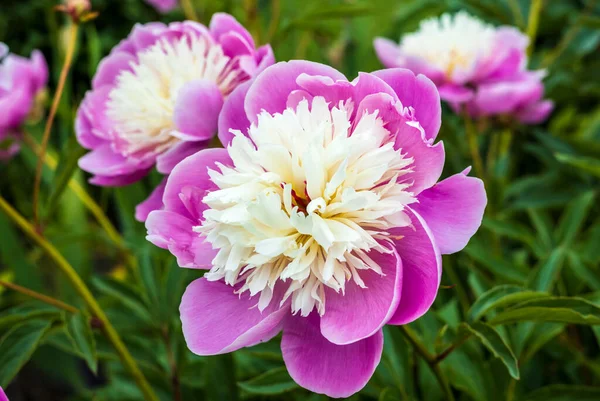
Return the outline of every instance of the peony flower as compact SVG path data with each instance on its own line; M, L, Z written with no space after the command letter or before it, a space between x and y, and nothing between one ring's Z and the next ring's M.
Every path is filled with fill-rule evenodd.
M116 46L100 64L92 82L92 88L86 95L77 113L76 132L80 145L92 151L80 159L78 166L94 175L90 180L92 184L107 186L121 186L140 180L155 166L160 173L167 175L175 164L187 156L205 147L216 133L218 116L224 100L237 87L274 62L272 50L268 45L256 49L252 37L231 15L215 13L208 28L198 23L189 21L167 25L156 23L135 26L129 37ZM137 207L136 219L144 221L149 211L161 207L160 198L164 184L160 184L149 199Z
M147 3L151 5L158 11L161 13L167 13L171 11L177 7L178 5L178 0L146 0Z
M542 82L545 71L527 71L527 56L526 51L529 41L527 37L515 28L507 26L497 27L487 24L464 12L460 12L455 15L445 14L438 18L429 19L422 22L418 31L404 36L398 45L388 39L376 38L374 44L377 55L386 68L403 67L428 76L438 87L441 98L447 101L457 113L464 107L472 117L510 115L522 123L531 124L539 123L545 120L553 108L553 101L543 100L544 88Z
M25 58L8 52L8 47L0 41L0 107L1 111L0 116L0 160L7 159L17 152L19 148L18 140L20 127L35 108L38 95L44 92L48 79L48 70L46 62L41 52L36 50L32 52L30 59Z
M219 137L227 149L204 149L179 163L168 178L163 199L165 209L151 212L146 222L149 241L172 252L181 267L211 269L187 287L179 309L188 348L198 355L220 354L267 341L283 330L281 345L284 361L291 376L301 387L333 397L347 397L364 387L380 361L383 344L382 326L406 324L425 314L435 300L441 277L441 255L461 250L480 225L487 198L481 180L467 176L468 170L437 183L444 164L444 146L434 142L441 123L440 99L434 84L426 77L401 68L361 74L352 83L332 67L306 61L293 61L268 67L252 84L237 88L226 101L219 122Z

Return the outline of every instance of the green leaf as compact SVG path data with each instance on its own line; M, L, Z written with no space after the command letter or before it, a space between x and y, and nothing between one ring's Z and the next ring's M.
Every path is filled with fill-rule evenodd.
M592 325L600 325L600 308L592 303L581 298L559 297L549 297L521 303L510 309L500 313L489 321L489 325L494 325L509 324L517 322L529 321L536 322L549 322L579 324Z
M600 177L600 160L589 157L582 156L578 156L562 153L555 154L556 159L562 163L575 167L579 169L584 172L589 173L597 177Z
M205 388L207 401L219 401L223 400L236 401L239 399L238 391L235 378L235 367L232 353L208 357L206 361L205 378L207 385ZM210 385L214 383L219 385Z
M567 246L571 244L576 236L579 232L584 222L593 203L595 195L594 191L590 191L581 195L569 203L561 218L556 237L563 246Z
M153 327L159 324L155 321L154 321L137 290L128 285L123 282L120 282L106 278L92 277L92 285L102 293L110 298L115 299L144 322Z
M553 385L541 388L530 393L526 396L522 398L522 401L596 401L600 399L600 388L588 386L577 386L575 385L571 386L558 384L560 385Z
M551 252L549 256L536 271L531 281L531 287L539 291L551 291L559 277L561 272L566 254L564 247L558 247Z
M493 288L481 295L473 304L469 310L467 318L470 323L478 320L488 312L496 308L505 307L534 299L549 297L549 294L542 292L532 291L522 287L511 285L502 285Z
M510 348L495 329L489 325L481 322L477 322L470 325L465 323L461 324L459 331L465 331L474 335L495 357L500 359L506 367L511 377L518 380L520 376L517 359Z
M578 277L581 281L594 290L600 290L600 280L596 271L589 269L581 259L577 253L573 251L568 251L568 265Z
M51 326L51 322L46 320L33 320L14 327L0 339L0 387L6 387L17 373L30 358L36 349L42 338Z
M280 367L268 371L250 380L238 383L238 386L245 391L252 394L269 395L275 395L284 393L298 388L298 386L290 377L285 367Z
M62 195L73 175L77 171L77 163L80 157L87 151L80 146L75 136L72 134L61 152L59 162L54 174L53 181L50 186L52 189L48 200L46 212L47 215L51 215L55 210Z
M407 399L402 397L402 395L398 389L394 387L386 387L380 394L378 401L404 401Z
M51 321L61 317L61 311L55 307L38 301L30 301L8 309L4 311L0 314L0 330L14 326L32 319L43 319Z
M484 217L482 225L486 228L495 233L510 238L529 244L533 243L535 239L531 230L526 225L515 222L509 221L494 220L486 217Z
M92 332L91 325L90 316L82 312L67 316L67 323L66 327L67 333L75 350L76 350L83 355L87 365L94 374L97 374L98 363L97 358L96 343Z

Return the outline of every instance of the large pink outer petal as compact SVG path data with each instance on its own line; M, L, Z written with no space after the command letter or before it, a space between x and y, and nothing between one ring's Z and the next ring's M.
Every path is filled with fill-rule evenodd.
M300 88L296 81L301 74L314 75L328 77L334 80L346 80L343 74L331 67L322 64L300 60L293 60L288 62L279 62L264 70L255 80L248 90L245 100L245 108L246 114L250 122L256 123L258 120L258 115L264 110L271 114L283 112L286 109L288 97L291 92Z
M227 98L219 115L218 128L218 136L223 146L227 147L232 141L234 136L231 132L231 130L238 130L244 134L247 134L250 123L244 109L244 102L252 81L249 81L237 87Z
M180 267L200 269L210 269L212 266L212 262L218 251L213 249L211 244L204 239L201 235L193 231L193 227L199 223L194 220L173 212L164 210L155 210L150 212L145 222L148 233L146 237L147 240L160 248L167 249L177 258L177 262Z
M290 316L285 322L281 344L282 353L285 364L290 375L299 385L311 391L336 398L348 397L362 389L368 382L380 361L383 347L383 334L380 329L372 336L347 345L337 345L328 341L320 332L318 315L314 312L307 317Z
M419 202L410 206L423 217L434 236L437 244L442 254L450 254L462 250L481 225L484 211L487 203L487 199L483 181L477 178L467 176L465 171L446 179L419 194L417 198Z
M414 107L415 117L425 131L426 139L435 139L439 131L441 124L441 107L440 96L435 85L430 79L423 75L415 75L412 71L400 68L395 68L391 69L381 70L371 73L386 82L395 92L404 107Z
M167 181L163 198L163 202L165 210L169 210L198 221L201 217L200 210L190 210L191 203L185 202L186 188L193 189L199 198L202 199L201 193L215 188L215 184L210 179L208 172L209 169L218 170L215 163L221 163L225 165L232 165L231 159L225 149L220 148L218 149L208 149L202 150L186 158L173 169ZM196 207L202 207L202 202Z
M390 234L397 238L394 242L396 249L402 260L403 272L403 280L402 295L396 311L388 323L398 325L410 323L420 317L427 312L435 300L441 279L442 271L442 264L441 255L435 241L433 234L422 217L408 208L407 212L410 216L413 227L406 227L389 230Z
M1 386L0 389L0 401L8 401L8 399L5 393L2 388Z
M241 294L235 294L235 289L221 281L209 281L205 278L201 278L192 282L185 291L180 307L180 311L183 333L189 349L197 355L212 355L225 353L267 341L279 333L282 327L284 316L289 313L289 304L279 305L282 291L275 290L274 299L261 313L257 306L258 299L250 297L248 292Z
M340 345L353 343L373 335L383 327L394 313L400 300L402 287L402 265L401 260L396 251L390 254L380 253L376 251L368 253L369 257L382 268L383 276L371 270L358 272L366 287L361 289L355 282L347 282L344 293L338 293L328 287L326 291L326 311L321 320L320 326L322 335L331 342Z

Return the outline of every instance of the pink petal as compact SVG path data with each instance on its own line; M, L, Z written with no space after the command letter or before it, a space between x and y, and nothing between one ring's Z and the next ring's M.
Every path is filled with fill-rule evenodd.
M8 399L5 393L2 388L1 386L0 389L0 401L8 401Z
M453 84L446 84L438 86L438 88L441 99L451 103L463 103L468 101L472 99L474 95L474 91L466 87L461 86Z
M395 42L385 38L378 37L375 38L373 43L375 51L379 59L383 65L387 68L392 68L399 67L400 59L401 55L398 44Z
M146 239L158 247L169 250L176 257L179 267L189 268L210 269L212 266L212 260L216 255L217 251L212 249L211 244L206 241L204 237L193 231L193 227L199 223L173 212L162 210L156 210L149 213L145 223L147 230L147 234Z
M129 174L110 176L95 175L89 179L89 183L100 186L112 186L116 187L123 186L131 184L140 180L148 174L150 170L150 167L145 169L139 170L133 172Z
M336 398L348 397L362 389L368 382L380 361L383 347L383 335L381 329L370 337L347 345L337 345L330 342L321 334L319 327L319 316L314 313L307 317L296 316L286 319L281 344L283 358L290 376L301 386L311 391Z
M117 77L124 71L131 71L131 65L136 62L136 57L131 54L124 52L112 52L99 63L97 70L92 81L92 88L97 89L104 85L115 86Z
M137 221L144 222L147 218L149 213L155 210L161 209L163 205L162 202L162 198L163 196L167 178L165 177L161 182L152 192L148 198L136 206L135 213L135 217Z
M473 177L468 177L464 172L452 176L424 191L418 196L419 203L412 205L413 209L423 217L434 236L437 244L442 254L450 254L462 250L480 226L487 201L484 185L480 179Z
M229 130L238 130L246 135L250 124L244 109L244 101L249 88L253 81L248 81L236 88L226 99L219 117L218 124L218 136L223 146L227 147L230 143L234 136Z
M158 156L156 162L156 167L157 171L165 175L169 174L178 163L187 157L192 155L197 152L208 147L210 141L203 141L185 142L185 141L177 144Z
M360 278L364 281L366 288L362 288L352 281L347 283L344 294L336 292L330 288L326 289L326 310L321 319L320 326L322 335L328 340L335 344L342 345L354 343L371 336L378 332L393 315L400 300L402 285L402 263L397 253L387 254L374 251L369 253L369 257L380 266L383 272L383 277L371 270L365 271L359 271Z
M165 210L173 211L193 219L199 219L199 215L195 216L190 214L190 211L182 201L181 197L185 188L190 187L196 188L199 191L205 191L213 189L215 187L208 175L208 169L217 169L216 162L231 166L231 160L226 150L213 148L214 149L204 149L185 159L175 166L168 178L163 199Z
M388 323L398 325L410 323L420 317L427 312L435 300L441 279L442 269L441 255L435 242L434 237L424 220L420 215L408 209L407 213L411 216L412 227L406 227L390 230L390 234L399 239L394 241L398 253L402 261L403 275L402 281L403 285L401 299L396 311Z
M192 81L188 83L179 91L175 105L174 112L174 121L179 131L199 141L211 139L217 131L219 114L223 105L223 97L217 85L212 81L205 79Z
M180 310L183 332L188 348L197 355L212 355L225 353L267 341L279 333L282 326L282 319L289 311L289 305L279 306L280 296L277 289L271 304L261 312L256 305L258 301L257 297L251 298L247 292L240 295L236 294L234 288L220 281L209 281L203 277L192 282L187 288L182 298Z
M335 80L345 80L344 75L332 68L322 64L301 60L294 60L287 62L281 62L267 68L259 75L249 89L246 96L245 103L245 108L248 119L252 122L257 122L257 117L263 109L270 113L279 113L286 109L288 96L293 90L300 89L296 81L299 75L304 73L310 75L317 75L329 77Z
M105 144L88 153L79 159L79 167L85 171L98 175L107 176L128 175L134 173L135 171L147 169L150 165L147 163L142 164L130 160L118 153L114 152L109 144Z
M394 90L404 107L413 107L415 111L415 117L425 131L427 139L435 139L441 125L441 109L440 96L434 83L429 79L423 75L416 76L410 70L395 68L393 69L381 70L373 72L372 74L382 79Z
M209 24L209 29L214 38L219 42L223 35L233 32L238 34L249 44L251 48L255 48L255 44L253 39L249 32L231 15L224 13L214 13Z
M544 100L546 101L541 101L528 106L525 108L517 112L517 118L521 123L528 124L538 124L546 120L554 108L554 102L548 100Z
M224 34L220 36L219 41L223 49L225 55L229 57L233 57L245 55L251 55L254 51L254 46L247 41L240 33L233 31Z

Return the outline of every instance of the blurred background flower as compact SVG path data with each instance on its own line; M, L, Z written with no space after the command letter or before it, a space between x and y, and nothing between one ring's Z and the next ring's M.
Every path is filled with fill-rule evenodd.
M553 108L553 101L542 100L544 92L542 79L545 75L544 70L534 71L527 70L528 59L527 52L529 41L527 36L514 27L508 26L495 27L476 18L466 12L462 11L455 14L447 14L422 21L417 31L403 36L398 44L383 38L375 38L374 45L379 58L386 67L404 67L426 75L434 81L439 89L441 97L451 105L455 112L460 113L465 110L473 117L504 115L524 123L535 124L544 121Z

